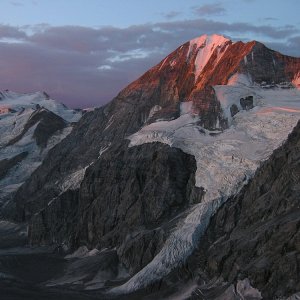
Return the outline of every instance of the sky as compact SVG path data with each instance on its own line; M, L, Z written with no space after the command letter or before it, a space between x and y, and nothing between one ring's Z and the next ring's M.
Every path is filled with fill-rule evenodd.
M299 16L300 0L234 0L212 1L183 0L53 0L0 0L0 90L8 89L19 92L45 91L53 98L71 107L89 107L100 106L111 100L123 88L161 60L183 43L202 34L221 34L234 40L258 40L273 49L292 56L300 56L300 21Z

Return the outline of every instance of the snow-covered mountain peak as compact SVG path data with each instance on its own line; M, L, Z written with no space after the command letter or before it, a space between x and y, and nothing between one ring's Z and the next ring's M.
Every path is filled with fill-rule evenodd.
M221 35L215 34L210 35L204 34L199 37L195 38L190 41L190 46L197 45L197 49L198 48L202 46L207 46L211 45L220 46L225 43L231 40Z
M215 34L213 35L203 35L195 39L191 40L189 44L189 48L187 56L190 57L190 55L196 52L195 65L195 79L197 80L199 76L203 70L210 60L214 53L216 58L216 64L224 53L224 49L227 45L231 43L231 41L223 36Z
M69 122L75 122L79 120L81 116L81 112L75 111L77 110L70 109L63 104L51 99L49 95L45 92L23 93L19 93L11 91L6 90L1 92L0 93L0 114L15 113L19 115L20 114L24 113L24 111L35 110L40 108L44 108L54 113Z

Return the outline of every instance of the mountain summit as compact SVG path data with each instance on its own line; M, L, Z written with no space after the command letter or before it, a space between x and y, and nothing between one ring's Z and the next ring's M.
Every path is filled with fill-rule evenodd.
M96 249L114 258L112 263L114 270L106 279L97 274L82 276L82 285L89 289L103 288L110 296L131 293L161 281L183 265L197 247L204 235L211 218L230 197L239 193L255 175L257 168L285 141L300 117L300 93L298 89L300 69L300 58L288 57L270 49L258 42L233 42L222 36L214 35L210 36L204 35L182 45L122 91L108 104L84 115L74 127L71 133L49 152L43 163L18 190L14 197L15 209L11 211L17 221L29 223L29 239L32 244L54 244L70 251L77 249ZM64 278L52 280L51 285L60 285ZM77 277L67 282L76 285ZM109 282L108 286L116 288L105 287L104 282ZM232 281L237 282L237 276Z

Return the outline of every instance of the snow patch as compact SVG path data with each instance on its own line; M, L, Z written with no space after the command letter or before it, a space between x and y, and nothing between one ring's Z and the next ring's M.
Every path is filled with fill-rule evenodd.
M227 84L229 86L248 86L246 87L252 86L252 80L250 75L248 74L236 73L230 77Z
M83 258L97 255L101 252L97 249L94 249L90 250L85 246L81 246L83 247L80 247L73 253L65 256L65 259L68 259Z
M149 113L149 115L147 119L148 120L152 118L156 113L162 109L162 107L158 105L156 105L152 107Z
M99 153L98 160L102 155L102 154L108 150L110 148L111 144L110 141L107 145L100 148Z
M106 130L113 124L114 120L114 115L112 115L108 121L106 126L104 130L105 131Z
M189 102L182 102L180 105L180 115L188 114L189 112L191 115L193 107L193 102L191 101L187 101Z
M80 187L80 185L84 177L86 170L92 163L87 166L76 171L66 176L64 181L61 185L61 191L63 192L69 190L74 190Z
M166 57L161 64L160 69L159 67L159 71L162 69L166 62L168 58L169 57Z
M300 71L294 78L292 81L293 85L298 89L300 89Z

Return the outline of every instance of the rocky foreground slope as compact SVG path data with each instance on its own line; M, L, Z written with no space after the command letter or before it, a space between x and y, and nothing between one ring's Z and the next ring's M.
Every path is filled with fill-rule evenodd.
M181 265L194 251L205 231L210 219L227 199L238 193L253 176L260 163L271 155L273 151L283 143L300 118L300 93L297 88L299 84L300 59L286 56L269 49L259 42L233 42L221 36L214 35L201 37L184 44L126 88L107 105L83 116L71 133L58 145L50 150L43 163L18 190L15 196L16 209L15 220L29 223L29 235L32 244L54 244L72 250L82 246L113 252L126 274L110 292L114 295L130 293L148 286L159 281ZM81 281L83 288L93 289L102 288L106 279L95 274L95 278ZM62 284L57 280L52 284Z

